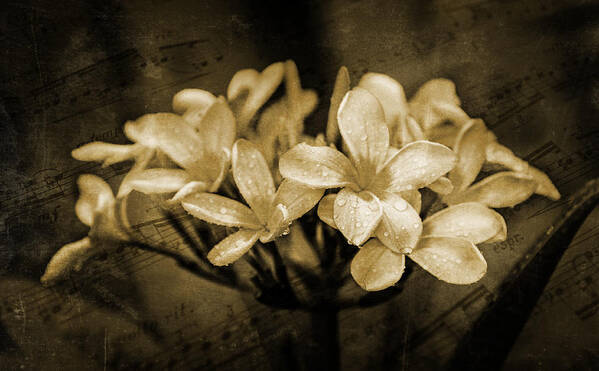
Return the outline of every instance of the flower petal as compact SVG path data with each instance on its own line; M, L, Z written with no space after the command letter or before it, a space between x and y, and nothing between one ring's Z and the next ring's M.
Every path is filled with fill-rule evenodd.
M456 161L456 155L448 148L440 144L426 141L417 141L409 144L402 148L387 164L376 176L376 178L371 188L384 191L397 192L421 188L432 183L452 169Z
M337 229L334 219L334 204L337 194L328 194L320 200L317 211L318 217L324 222L333 228Z
M417 243L422 231L422 222L420 217L411 205L399 195L387 192L378 196L383 210L381 221L376 230L376 237L387 247L397 253L410 253Z
M403 87L396 80L385 74L369 72L362 76L358 86L367 90L377 98L383 109L387 125L391 128L405 121L408 111L408 106Z
M190 175L185 170L175 169L153 168L137 172L128 179L130 185L133 189L146 194L165 193L176 192L184 186L190 181Z
M521 172L530 175L537 182L537 186L535 193L548 197L553 200L557 200L561 197L559 192L547 175L540 170L530 165L525 161L519 158L508 148L500 144L495 141L491 141L486 148L486 160L491 163L499 164L517 172Z
M382 208L377 197L370 192L366 191L357 193L347 188L343 188L337 195L334 205L334 221L336 226L348 240L348 243L358 246L362 245L373 233L379 222L382 216Z
M82 239L65 245L58 250L51 259L46 268L45 272L41 278L41 284L49 284L63 278L73 270L78 271L82 268L83 264L93 255L94 250L92 247L90 237L86 237Z
M410 112L422 126L425 131L441 123L444 119L434 108L434 103L445 103L457 106L461 105L456 93L455 85L451 80L439 78L431 80L423 84L409 102L409 106Z
M476 282L482 278L486 272L487 268L487 264L484 258L476 246L466 239L450 237L442 237L431 236L427 237L422 237L414 251L408 256L424 269L439 279L452 284L470 284Z
M357 175L355 169L347 157L340 152L330 147L318 146L311 146L304 143L300 143L280 157L279 163L279 169L283 177L287 178L306 185L317 188L333 188L356 184Z
M271 206L275 191L274 182L268 166L262 154L254 144L244 139L238 139L233 147L232 162L232 171L235 182L240 192L248 204L262 223L265 224L268 220L271 210Z
M502 216L498 213L482 204L473 202L469 202L451 206L436 213L426 219L423 224L424 226L422 233L423 236L440 236L464 238L475 244L481 243L489 240L493 238L504 231L505 226L505 222Z
M357 169L362 187L372 180L379 166L383 165L389 146L389 130L385 123L384 112L377 98L365 89L355 88L347 93L340 106L337 117L340 132L350 153L350 157Z
M213 264L217 266L224 266L233 263L246 253L257 241L261 231L242 229L228 236L211 249L207 256L208 260Z
M272 204L275 207L280 204L284 205L286 207L288 214L287 220L290 222L299 218L312 209L322 197L324 193L324 189L319 189L311 188L287 179L285 179L279 186Z
M457 126L462 126L468 122L470 118L462 108L458 105L451 103L438 101L432 103L433 110L436 115L441 118L442 121L449 121L453 123Z
M76 214L81 221L88 226L92 226L96 213L102 212L111 206L115 201L114 196L110 187L103 179L97 176L89 174L82 174L77 180L79 191L79 197L76 203L75 208Z
M116 163L132 159L145 149L141 144L120 145L102 142L91 142L76 149L71 152L73 158L82 161L92 161L103 162L102 166L107 166Z
M339 131L337 118L337 114L341 103L344 97L350 88L350 79L348 69L344 66L342 66L337 73L336 79L332 94L329 108L327 125L326 130L327 143L336 143L339 135Z
M223 148L230 149L235 141L236 131L235 118L224 97L219 97L207 112L198 128L203 147L206 151L217 154L222 154Z
M397 146L402 147L410 143L415 141L424 140L425 136L420 126L417 122L412 116L408 115L402 124L401 122L399 127L395 133L395 137L393 143L399 145Z
M183 89L173 96L172 105L174 113L182 114L191 110L206 112L211 105L216 101L216 97L211 93L207 91L199 89Z
M239 227L253 229L261 229L262 225L252 210L239 202L219 195L208 193L196 193L182 200L181 205L186 211L195 217L210 223L231 227Z
M280 203L275 206L271 212L270 217L267 224L267 227L260 236L260 242L266 243L272 241L281 235L289 233L289 227L292 221L289 217L289 213L285 205Z
M177 201L181 200L194 193L203 192L209 189L209 185L205 182L199 181L191 181L179 189L176 194L172 197L170 201Z
M492 175L476 183L464 191L459 193L454 193L447 195L442 199L448 204L453 205L466 202L478 202L493 208L512 207L528 199L535 191L537 184L532 177L521 173L511 172L501 172Z
M397 254L390 250L379 241L374 239L364 245L353 258L351 265L351 275L359 286L368 291L377 291L389 287L398 282L402 275L405 267L405 256L402 254Z
M479 119L475 119L469 121L461 130L457 137L454 149L458 157L458 161L454 169L450 172L449 177L453 185L455 192L460 192L467 188L475 179L479 173L485 160L485 150L487 143L487 130L483 121Z
M206 162L203 156L202 143L196 131L179 116L171 113L158 113L156 114L147 114L134 121L127 122L124 129L127 136L131 140L152 148L159 148L164 152L178 165L192 172L192 175L204 173Z
M242 129L246 127L257 111L262 107L275 91L282 81L285 70L284 63L280 62L269 65L257 76L250 72L244 72L245 70L240 71L233 76L228 89L228 98L231 100L238 96L245 88L249 88L249 93L241 109L238 119L239 124Z
M437 193L443 195L450 194L454 189L454 187L452 183L448 178L444 177L441 177L432 183L427 186L428 188Z
M422 205L422 198L421 193L417 190L412 190L408 191L404 191L399 193L401 197L409 203L414 209L417 213L420 213Z

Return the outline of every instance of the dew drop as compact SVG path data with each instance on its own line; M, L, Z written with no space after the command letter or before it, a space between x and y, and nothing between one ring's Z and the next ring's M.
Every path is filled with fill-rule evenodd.
M420 225L419 223L414 223L413 226L414 229L418 229Z
M323 175L321 176L327 176L328 174L329 173L325 170L323 170L321 174Z
M368 137L367 135L363 135L363 137L362 135L360 139L363 141L365 141L369 138Z
M247 183L248 185L252 185L253 183L253 182L251 179L247 181Z
M220 209L220 213L222 214L226 214L227 213L227 209L225 207L221 207Z
M340 197L337 201L337 204L340 206L344 206L346 204L346 200L341 198Z
M413 185L409 184L407 185L406 186L406 190L412 190L413 189Z
M401 199L402 200L398 200L395 204L395 208L399 211L403 211L407 208L407 204L405 200Z
M390 232L386 231L382 234L386 237L389 237L389 233Z
M318 163L314 166L318 167L322 166Z
M361 222L357 222L355 226L357 227L355 228L360 228L362 226Z

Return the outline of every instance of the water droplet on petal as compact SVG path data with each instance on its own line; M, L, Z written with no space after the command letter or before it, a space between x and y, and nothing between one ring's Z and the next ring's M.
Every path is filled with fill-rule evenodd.
M220 209L220 213L222 214L226 214L227 213L227 209L225 207L221 207Z
M388 237L389 236L389 232L387 231L386 231L382 234L386 237Z
M398 200L395 204L395 208L399 211L403 211L407 208L407 204L405 200L401 199L402 200Z
M248 185L252 185L253 181L251 179L247 181L247 183Z
M366 141L368 139L368 135L364 134L366 135L361 136L361 138L359 138L363 141Z
M413 226L414 229L418 229L420 225L419 223L414 223Z
M363 225L359 222L356 223L356 228L359 228Z
M346 204L346 200L341 198L340 197L337 201L337 204L340 206L344 206Z

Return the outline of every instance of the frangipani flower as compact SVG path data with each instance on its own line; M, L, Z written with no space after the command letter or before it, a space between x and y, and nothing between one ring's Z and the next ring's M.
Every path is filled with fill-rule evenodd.
M90 227L89 235L78 241L63 246L52 258L48 264L45 272L41 279L42 283L52 282L63 277L73 269L77 271L81 269L86 260L104 248L103 244L107 242L126 241L130 238L118 221L115 215L115 198L109 185L104 180L94 175L86 174L80 176L77 181L79 189L79 198L75 207L76 214L81 222Z
M234 106L240 109L235 109L238 125L238 129L241 135L245 135L247 126L258 111L272 95L281 83L285 73L285 65L281 61L268 66L261 72L251 69L246 69L238 71L231 80L228 86L227 93L227 97L230 102L243 100Z
M288 180L283 181L276 192L273 179L264 157L255 145L244 139L238 139L233 147L232 160L232 171L235 182L248 207L237 201L219 195L208 193L197 193L182 200L182 207L193 216L210 223L239 228L237 232L230 235L215 246L208 254L208 258L215 266L227 265L237 260L253 246L258 239L262 242L269 242L286 233L291 222L297 219L314 207L323 195L324 190L306 187Z
M522 202L535 193L557 200L561 196L546 174L514 155L512 151L498 143L495 135L487 129L483 121L479 119L471 119L460 107L460 100L456 93L455 85L448 79L435 79L429 81L422 86L409 102L410 114L416 118L428 139L452 147L458 155L458 163L449 176L454 190L445 189L442 194L452 193L444 197L445 202L453 204L471 201L482 202L492 207L510 207ZM484 164L498 165L512 171L501 172L488 177L470 187Z
M293 61L289 60L284 63L285 71L285 82L286 92L285 96L264 109L260 116L256 130L256 135L250 139L259 145L269 166L275 165L274 160L277 155L285 152L292 146L297 144L298 138L303 138L302 136L304 129L304 121L307 116L314 111L318 102L318 98L315 91L302 89L297 67Z
M420 234L422 226L418 212L401 197L401 192L412 191L430 184L453 168L456 156L444 145L423 141L414 142L397 151L389 151L389 131L385 121L384 113L377 99L365 89L355 88L346 94L338 113L338 123L340 132L349 152L350 159L340 152L330 147L316 147L301 143L280 157L279 168L283 177L313 188L342 188L336 197L333 209L334 223L351 244L360 246L376 231L377 237L390 248L398 252L412 249Z
M559 199L560 195L547 176L542 172L516 157L510 150L497 143L495 136L488 131L483 121L479 119L471 119L459 129L455 141L454 150L458 155L458 162L455 168L450 172L449 177L454 187L454 191L443 198L444 202L451 204L456 204L466 202L480 202L492 208L512 207L526 200L534 193L538 193L553 199ZM491 175L472 185L485 162L501 164L514 171L504 171Z
M412 252L406 255L424 269L439 279L452 284L471 284L481 279L487 271L487 263L475 244L486 242L496 242L505 240L507 231L503 216L479 203L464 203L448 207L438 212L424 220L422 234ZM351 273L356 282L364 289L370 291L382 290L396 283L403 273L405 264L405 255L395 252L388 248L377 239L372 239L363 246L354 257L351 264Z
M431 136L431 130L448 121L459 127L465 124L469 117L460 107L461 102L456 93L456 88L454 83L448 79L438 78L429 81L422 85L413 97L409 100L409 112L421 126L426 136L432 140L434 140Z
M98 142L89 143L71 152L74 158L85 161L102 161L105 166L117 162L136 158L136 164L123 180L117 196L124 197L134 189L147 194L177 192L173 199L177 200L192 192L207 191L213 192L218 189L229 167L230 159L230 150L236 136L235 119L224 97L216 98L210 93L197 89L188 89L180 92L173 98L173 107L175 111L182 112L183 116L171 113L147 114L134 121L128 121L124 126L125 135L136 144L120 145ZM164 154L180 168L146 168L153 156Z

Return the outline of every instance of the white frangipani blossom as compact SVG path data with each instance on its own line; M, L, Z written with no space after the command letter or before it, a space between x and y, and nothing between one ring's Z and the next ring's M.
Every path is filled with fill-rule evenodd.
M249 207L233 199L210 193L197 193L182 200L182 207L192 215L207 222L220 225L239 228L239 230L225 238L209 252L208 259L215 265L227 265L233 263L249 250L259 240L265 243L271 241L287 232L290 224L315 206L323 195L324 190L311 188L286 180L282 182L276 191L273 179L264 157L256 146L247 140L238 139L233 148L232 172L235 182L241 194Z
M310 187L321 188L342 188L337 195L333 207L333 220L350 244L361 245L374 234L390 248L398 252L413 249L421 230L421 221L415 209L401 196L402 192L414 191L432 183L453 168L456 158L451 150L442 145L424 141L414 142L399 150L389 150L389 132L382 107L374 96L366 90L358 87L348 92L340 106L337 118L340 132L347 147L350 158L330 147L316 147L301 143L282 156L279 163L279 168L283 177Z
M90 227L89 235L82 239L65 245L54 255L48 264L44 274L41 279L42 283L50 283L62 278L72 270L78 271L89 258L103 250L107 242L127 241L129 236L117 219L115 213L115 198L109 185L99 177L89 174L85 174L78 177L79 196L75 208L76 214L81 222Z

